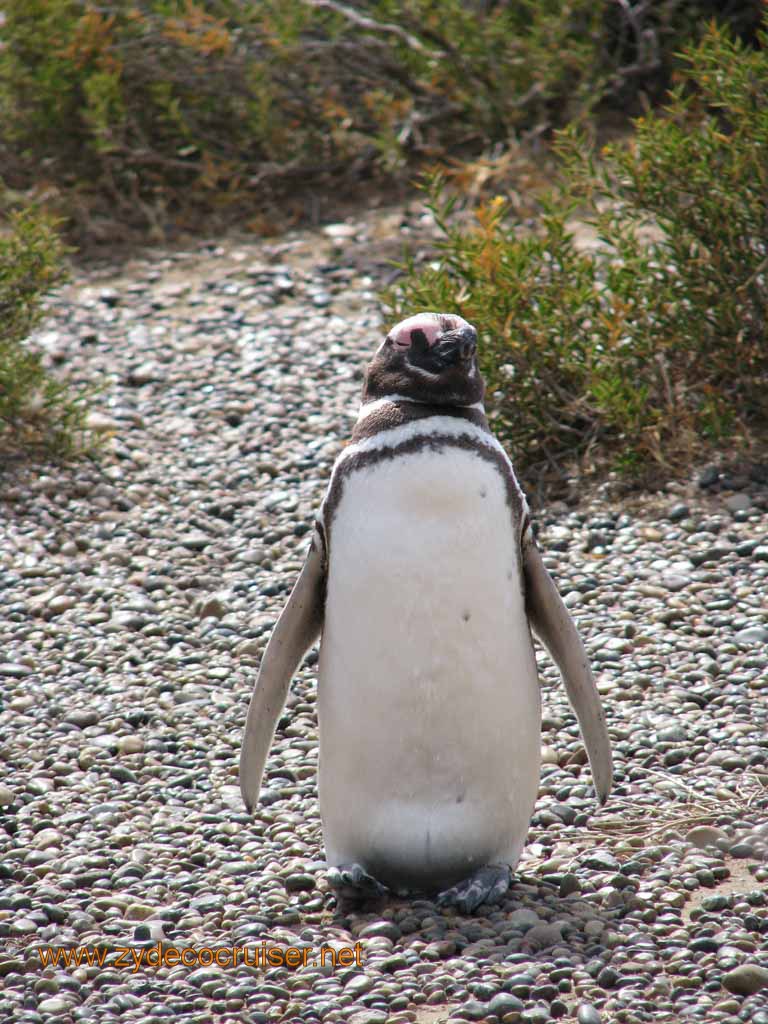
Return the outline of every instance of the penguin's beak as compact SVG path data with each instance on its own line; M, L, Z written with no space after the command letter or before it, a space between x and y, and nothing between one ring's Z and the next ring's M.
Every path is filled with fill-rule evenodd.
M474 327L467 325L445 336L436 347L436 353L442 362L447 366L453 366L459 362L468 363L474 357L477 347L477 335Z

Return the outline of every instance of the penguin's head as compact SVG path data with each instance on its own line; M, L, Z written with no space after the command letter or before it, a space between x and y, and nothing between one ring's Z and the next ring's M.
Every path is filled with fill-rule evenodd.
M484 384L477 365L477 332L473 326L456 314L422 312L407 318L392 328L375 354L366 374L363 401L395 395L430 404L461 406L481 402L484 394Z

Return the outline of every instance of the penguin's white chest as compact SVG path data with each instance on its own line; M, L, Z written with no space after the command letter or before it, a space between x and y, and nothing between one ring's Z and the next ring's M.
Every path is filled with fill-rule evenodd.
M332 522L326 603L319 669L320 801L329 864L360 862L371 874L394 887L442 888L490 862L516 863L521 851L538 785L540 716L539 689L521 582L519 539L508 504L505 483L494 463L457 444L438 451L423 449L380 461L347 475Z

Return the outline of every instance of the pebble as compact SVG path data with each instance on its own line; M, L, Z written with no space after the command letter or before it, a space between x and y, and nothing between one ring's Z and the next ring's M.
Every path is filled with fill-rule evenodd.
M29 666L16 663L6 662L0 664L0 677L22 679L28 676L32 675L33 671Z
M524 1004L522 1000L506 992L502 992L493 996L490 1000L487 1007L487 1013L495 1015L502 1019L508 1014L521 1013L524 1009Z
M350 1024L388 1024L389 1015L386 1011L371 1009L353 1013L348 1019Z
M678 522L684 519L690 515L690 510L689 506L683 503L679 503L672 507L667 514L668 519L673 522Z
M768 628L760 626L753 626L738 631L735 636L736 640L744 644L768 644Z
M618 860L614 855L607 851L601 850L595 850L584 861L584 866L599 871L616 871L620 869L620 864Z
M144 741L141 736L130 735L120 738L117 742L117 748L120 753L128 755L142 753L145 748Z
M768 987L768 968L749 963L738 966L724 975L722 983L727 990L737 995L748 996Z
M728 842L729 838L728 833L717 827L703 825L694 827L687 832L685 836L685 841L696 847L703 849L707 847L716 846L720 842L724 841Z
M585 640L604 698L616 769L615 789L604 809L596 805L588 759L557 670L540 658L544 727L539 801L518 876L502 902L467 915L445 912L430 898L396 899L372 911L338 913L325 879L317 796L316 646L298 668L267 764L266 792L251 815L237 792L237 761L246 708L262 652L301 565L333 459L348 438L363 366L382 335L377 290L389 256L356 266L376 230L399 245L401 221L416 225L424 210L399 208L349 220L340 231L296 232L279 240L229 241L137 257L119 270L80 271L52 300L47 324L65 368L79 379L105 383L92 419L106 441L98 462L5 467L2 496L13 513L0 518L0 977L0 1020L18 1021L217 1020L285 1024L298 1020L363 1024L450 1019L532 1024L740 1019L762 1024L764 989L747 999L741 990L762 980L768 909L761 889L768 877L766 706L760 698L768 675L768 505L765 480L711 466L705 488L680 481L642 503L585 491L576 505L550 502L535 510L545 557ZM254 969L197 965L130 971L90 967L44 972L35 966L35 946L157 946L172 947L362 948L361 963Z
M359 997L370 991L375 986L375 979L369 975L358 975L351 978L345 986L344 992L354 999Z
M593 1005L588 1003L582 1003L578 1006L576 1016L577 1024L601 1024L602 1020L601 1015Z
M66 1013L68 1014L71 1009L71 1002L63 997L56 996L41 1000L37 1005L38 1011L42 1014L55 1016Z
M76 602L71 596L65 595L56 595L49 599L45 607L47 617L57 616L75 607Z
M526 908L521 908L513 911L508 918L509 927L525 932L541 922L538 915L534 910Z
M99 720L99 715L97 711L85 709L71 711L64 716L64 721L76 725L79 729L84 729L90 726L98 724Z
M165 374L163 370L157 363L152 361L146 361L129 370L128 381L134 385L144 385L153 382L163 381Z
M221 594L212 594L203 600L200 605L198 613L200 618L213 617L219 619L223 618L228 612L228 602L226 596Z
M676 592L680 591L688 587L691 581L689 577L673 573L662 574L661 581L662 585L666 587L668 591Z
M746 511L752 508L752 498L747 494L741 493L737 493L727 497L724 501L724 505L729 511L734 512Z

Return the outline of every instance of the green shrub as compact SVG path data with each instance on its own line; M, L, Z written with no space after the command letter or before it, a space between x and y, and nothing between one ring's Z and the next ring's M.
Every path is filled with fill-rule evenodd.
M597 103L614 101L622 110L645 90L656 94L674 66L673 52L701 23L702 15L723 7L712 0L664 0L636 5L570 0L471 3L466 0L363 0L355 5L321 0L155 0L3 0L0 30L0 178L17 190L38 187L70 221L71 237L114 243L128 228L161 236L169 229L196 226L201 213L212 216L256 213L278 200L296 214L306 201L296 186L319 188L372 175L397 176L421 160L481 149L519 132L539 133L590 111ZM723 14L749 36L761 5L753 0Z
M33 449L55 455L69 455L80 449L84 442L85 394L73 395L66 386L46 373L39 355L24 345L24 340L42 317L41 298L64 279L63 247L54 225L39 213L28 210L11 216L7 231L0 232L0 449L6 454Z
M483 365L497 429L510 442L521 465L531 467L594 454L596 444L621 468L636 474L676 465L701 444L768 428L768 37L760 36L761 49L749 50L713 24L699 46L685 52L685 67L665 109L637 121L632 141L603 148L598 161L576 132L563 133L560 149L565 161L562 187L544 200L540 231L523 233L501 198L484 203L475 212L477 225L466 229L451 216L455 206L440 175L428 182L429 203L443 232L436 265L424 268L405 263L406 276L385 298L395 316L426 308L457 311L479 327ZM577 202L582 204L579 215L595 224L601 244L589 250L575 246L572 220Z

